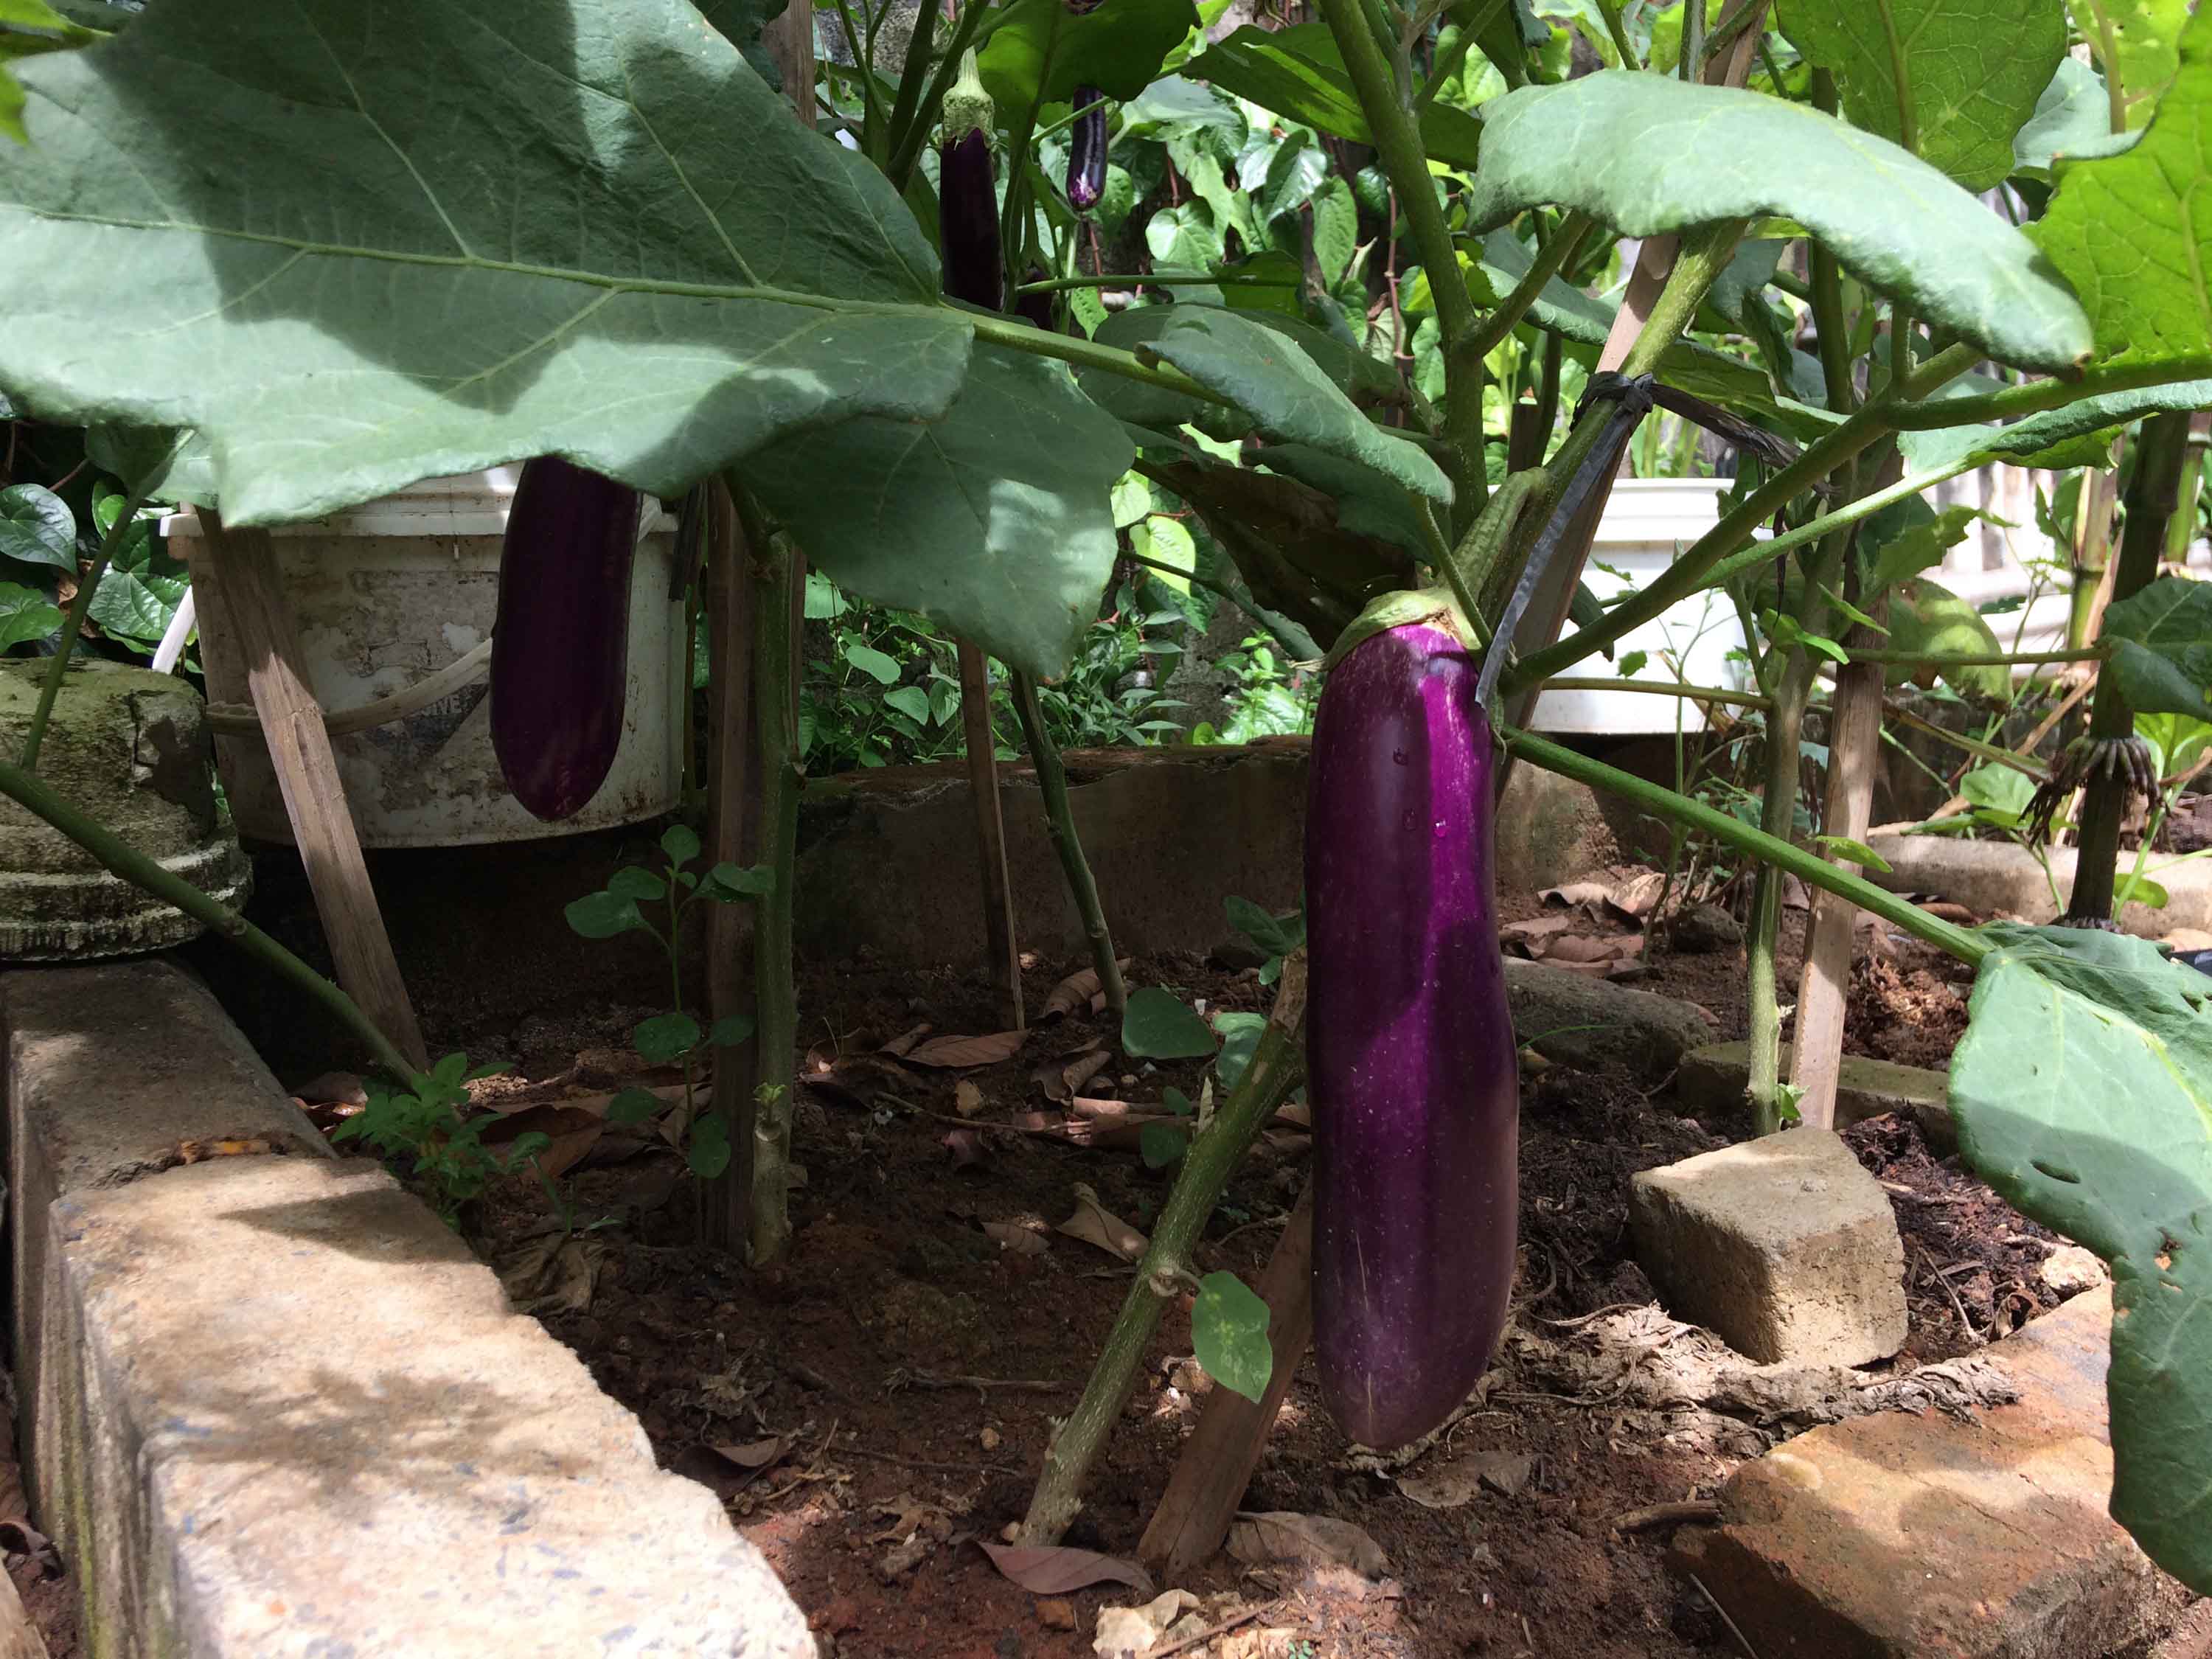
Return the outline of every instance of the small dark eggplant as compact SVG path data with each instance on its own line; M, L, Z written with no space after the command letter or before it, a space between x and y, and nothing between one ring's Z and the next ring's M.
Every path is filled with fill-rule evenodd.
M999 210L988 135L975 128L941 148L939 185L939 237L944 291L951 297L993 312L1000 310L1005 293Z
M1076 118L1072 133L1066 188L1068 202L1079 212L1089 212L1101 199L1106 175L1108 140L1106 114L1100 91L1093 86L1079 86L1074 92L1074 105L1079 112L1091 106Z
M641 496L635 490L554 456L526 462L509 511L503 544L490 667L490 724L494 749L511 793L536 817L550 822L571 817L595 796L611 768L625 726L629 599Z

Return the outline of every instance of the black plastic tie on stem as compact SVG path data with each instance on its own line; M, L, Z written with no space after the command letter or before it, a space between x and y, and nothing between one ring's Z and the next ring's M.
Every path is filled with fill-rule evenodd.
M1577 425L1595 401L1602 398L1614 402L1607 425L1564 488L1558 502L1531 550L1522 573L1496 626L1476 684L1478 703L1487 708L1510 654L1510 641L1547 568L1558 552L1568 526L1574 521L1600 480L1613 473L1637 426L1655 404L1654 378L1648 374L1631 378L1609 370L1591 375L1574 416Z

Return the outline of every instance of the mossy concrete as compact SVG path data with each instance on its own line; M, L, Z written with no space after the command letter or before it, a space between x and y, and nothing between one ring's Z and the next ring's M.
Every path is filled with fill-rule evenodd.
M1911 1119L1940 1155L1957 1150L1957 1132L1948 1105L1948 1073L1847 1054L1840 1059L1835 1126L1839 1130L1867 1119L1892 1113ZM1747 1109L1749 1045L1745 1040L1704 1045L1684 1055L1674 1083L1678 1097L1692 1109ZM1780 1044L1780 1062L1784 1078L1790 1075L1793 1045Z
M173 872L227 903L241 904L250 890L251 867L214 795L211 743L198 693L173 676L89 659L70 668L42 742L38 769L41 779L68 801ZM104 869L73 842L14 801L0 798L0 961L41 961L110 956L166 948L197 936L202 925ZM49 663L37 659L0 663L0 750L20 753Z
M199 984L166 961L0 973L16 1291L14 1322L34 1508L63 1548L83 1599L87 1650L97 1659L333 1659L714 1655L795 1659L815 1651L803 1619L759 1553L737 1534L708 1489L659 1470L642 1429L537 1322L511 1311L495 1277L436 1217L371 1162L334 1159Z

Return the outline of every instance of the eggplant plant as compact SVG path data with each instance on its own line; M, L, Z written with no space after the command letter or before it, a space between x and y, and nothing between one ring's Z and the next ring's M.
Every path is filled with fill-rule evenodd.
M1045 685L1067 665L1120 552L1111 495L1132 470L1204 522L1267 628L1297 627L1345 665L1322 694L1310 938L1234 1090L1191 1143L1103 1364L1051 1449L1026 1531L1057 1537L1122 1403L1115 1389L1170 1298L1197 1285L1189 1253L1243 1146L1310 1063L1319 1155L1350 1249L1433 1250L1482 1297L1418 1332L1419 1307L1363 1304L1332 1244L1321 1341L1332 1400L1357 1432L1416 1437L1486 1358L1508 1249L1510 1052L1474 946L1437 928L1481 926L1492 779L1522 763L1575 776L1844 898L1973 964L1978 981L1951 1086L1966 1157L2007 1198L2112 1261L2114 1512L2164 1566L2212 1589L2212 1351L2204 1337L2212 1184L2212 982L2137 941L2079 930L1959 929L1892 896L1800 839L1775 769L1758 828L1530 734L1518 713L1536 689L1705 589L1749 617L1773 765L1789 762L1823 660L1954 676L2013 665L1928 578L1945 532L1882 516L1988 463L2094 465L2127 423L2212 406L2212 234L2189 210L2212 165L2197 136L2212 91L2212 15L2075 42L2063 0L1818 0L1687 2L1679 32L1609 5L1583 45L1520 0L1320 0L1318 21L1209 38L1189 0L973 0L921 27L895 85L863 62L842 142L802 128L742 52L683 0L509 0L492 17L422 0L260 9L165 0L108 38L13 61L21 129L0 175L0 389L39 419L189 437L127 484L215 502L239 526L315 517L433 476L548 455L671 501L714 475L842 589L927 616ZM1721 518L1648 587L1609 608L1575 603L1590 526L1648 405L1690 413L1738 458ZM2212 715L2212 586L2160 576L2112 606L2096 654L2130 714ZM1443 959L1420 1021L1467 1030L1480 1088L1409 1044L1365 1078L1344 1042L1370 1017L1347 981ZM936 191L980 147L999 188L997 296L946 283L984 240L944 246ZM1438 710L1401 769L1426 808L1388 825L1336 797L1393 760L1416 707ZM1443 1182L1396 1183L1404 1134L1496 1188L1478 1225L1453 1227ZM1346 919L1447 867L1452 915L1378 934ZM969 56L994 113L928 166L947 95ZM0 789L155 881L21 768L0 762ZM1222 1290L1198 1300L1200 1352L1249 1351L1250 1308ZM770 1179L787 1109L757 1124ZM776 902L787 918L789 834L778 833ZM1052 327L996 307L1046 296Z

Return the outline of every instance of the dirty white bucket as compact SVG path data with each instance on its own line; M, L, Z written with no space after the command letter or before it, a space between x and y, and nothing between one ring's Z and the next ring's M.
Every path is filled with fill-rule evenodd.
M669 811L680 794L684 654L681 601L672 575L675 520L648 498L632 574L624 732L607 780L580 813L555 823L532 817L507 791L490 741L488 661L430 704L386 725L332 737L341 775L362 844L379 848L447 846L540 838L617 826ZM317 701L333 717L398 692L459 661L493 633L502 536L520 465L477 474L436 478L330 518L271 527L282 580ZM289 843L290 827L267 752L256 738L223 735L216 742L221 774L239 831L251 839ZM231 641L204 629L201 647L215 696L245 684ZM173 556L190 560L204 552L197 516L186 512L161 521Z
M1621 479L1615 483L1597 532L1583 580L1601 600L1646 586L1673 563L1678 547L1686 549L1718 522L1717 501L1734 482L1721 478ZM1689 684L1741 690L1746 680L1742 663L1728 656L1745 645L1741 623L1725 594L1717 591L1693 595L1617 641L1612 664L1595 655L1566 672L1577 678L1628 678L1670 684L1679 678L1662 659L1662 652L1674 652ZM1659 695L1623 691L1553 690L1540 696L1530 723L1536 731L1557 734L1626 735L1668 732L1688 731L1704 730L1705 722L1696 704ZM1638 650L1647 660L1633 677L1620 674L1618 664Z

